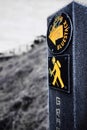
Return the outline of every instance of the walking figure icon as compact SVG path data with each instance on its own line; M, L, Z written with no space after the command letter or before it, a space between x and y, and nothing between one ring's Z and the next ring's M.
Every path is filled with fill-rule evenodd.
M68 94L70 91L70 57L68 55L65 55L61 56L52 56L48 58L48 74L49 78L48 76L49 80L49 85L51 88L67 92Z
M49 67L49 72L52 77L53 75L53 79L52 84L54 87L55 85L59 86L59 82L62 89L63 87L64 89L64 83L61 76L61 64L59 60L55 60L57 59L54 57L52 59L53 69L52 71Z

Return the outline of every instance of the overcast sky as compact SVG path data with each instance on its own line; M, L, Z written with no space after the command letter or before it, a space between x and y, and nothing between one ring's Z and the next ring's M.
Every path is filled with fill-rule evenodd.
M11 49L12 48L18 47L20 45L29 43L30 44L33 39L37 36L43 34L45 35L46 34L47 26L47 22L46 20L49 15L55 12L66 5L67 4L71 2L72 0L37 0L0 0L0 52ZM87 0L82 0L83 2Z

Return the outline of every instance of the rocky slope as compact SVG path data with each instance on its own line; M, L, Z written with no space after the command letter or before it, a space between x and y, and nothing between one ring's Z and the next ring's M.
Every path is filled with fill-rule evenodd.
M48 130L48 96L47 77L47 52L46 41L45 37L42 36L42 38L38 40L37 38L32 45L32 49L28 52L25 54L20 55L22 56L17 56L10 58L1 58L0 61L0 130Z

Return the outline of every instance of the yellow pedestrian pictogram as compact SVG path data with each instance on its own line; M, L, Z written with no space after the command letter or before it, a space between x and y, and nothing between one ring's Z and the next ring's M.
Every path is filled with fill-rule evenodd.
M52 71L49 67L49 72L52 77L53 74L53 80L52 85L55 86L55 85L59 86L58 81L59 81L61 88L64 88L64 84L62 79L61 76L61 71L60 67L61 69L61 64L59 60L55 60L57 59L54 57L52 57L52 63L54 66L53 65L53 69Z

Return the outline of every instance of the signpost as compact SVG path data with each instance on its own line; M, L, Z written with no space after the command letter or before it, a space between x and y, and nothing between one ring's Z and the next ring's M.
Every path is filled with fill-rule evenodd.
M72 2L72 3L68 5L64 8L59 11L48 17L48 29L47 33L48 53L48 75L49 95L49 116L50 130L87 130L87 7L86 7L75 2Z

